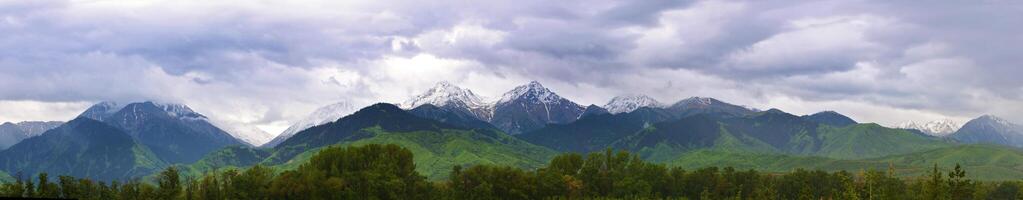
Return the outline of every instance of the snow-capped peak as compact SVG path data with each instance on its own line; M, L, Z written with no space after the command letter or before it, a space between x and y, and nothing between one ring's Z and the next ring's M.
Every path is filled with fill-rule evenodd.
M101 120L105 117L113 114L123 109L126 105L111 101L102 101L90 107L78 116L89 118L96 120Z
M710 105L714 102L714 98L702 97L692 97L682 100L675 104L694 105L704 105L702 106Z
M562 98L545 87L536 81L532 81L525 85L518 86L512 90L504 94L497 104L500 104L513 101L520 98L524 98L528 100L535 101L546 104L554 104Z
M948 119L942 119L924 123L912 122L904 122L897 125L896 128L909 129L914 129L919 130L924 133L929 135L936 136L946 136L956 132L962 125L954 120Z
M984 115L978 118L978 120L981 120L993 122L993 123L1003 125L1011 125L1012 123L1002 118L993 115L987 114L989 115Z
M339 102L319 108L306 117L298 121L291 126L272 140L264 145L265 146L273 147L301 131L316 126L332 122L357 111L356 107L352 104L347 102Z
M424 93L416 96L401 104L403 109L411 109L425 104L429 104L440 107L444 106L450 103L463 104L467 107L471 108L484 107L487 105L480 96L477 95L470 90L458 87L446 81L442 81L437 83L435 86Z
M216 127L220 128L232 136L240 140L253 146L259 146L266 143L270 141L274 136L252 125L245 124L241 123L224 121L213 121L215 122L210 122L216 126Z
M623 96L617 96L612 99L603 107L613 114L624 113L630 112L642 107L662 107L662 104L656 100L648 96L644 95L627 95Z
M155 102L150 101L149 103L151 103L157 107L163 110L172 117L178 118L184 120L206 120L208 118L194 111L186 105L180 104L161 103Z

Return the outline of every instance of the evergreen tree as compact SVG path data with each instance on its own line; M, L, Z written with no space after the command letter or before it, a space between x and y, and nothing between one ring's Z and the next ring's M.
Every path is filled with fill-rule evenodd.
M929 176L929 178L923 185L921 194L923 199L940 200L949 199L950 197L948 190L946 181L943 175L938 169L937 164L935 164Z
M176 199L182 190L180 180L180 176L177 168L173 167L169 167L160 174L157 181L158 187L156 191L156 199L169 200Z
M958 163L957 163L953 171L949 172L948 189L950 193L951 199L956 200L971 199L973 195L973 188L974 186L971 180L967 179L965 169L964 171Z
M47 173L40 173L38 177L39 182L37 184L38 190L37 188L35 197L48 198L58 198L59 192L55 183L49 182L48 175Z

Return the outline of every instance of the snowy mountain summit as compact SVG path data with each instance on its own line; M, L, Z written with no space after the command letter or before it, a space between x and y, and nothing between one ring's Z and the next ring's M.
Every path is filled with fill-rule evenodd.
M494 114L490 122L507 133L512 134L518 134L538 129L552 123L562 124L571 122L579 118L584 111L584 107L577 104L556 94L536 81L531 81L530 83L519 86L510 91L505 93L499 101L494 106Z
M898 124L895 128L910 129L914 129L919 130L924 133L930 135L934 136L943 137L955 133L962 125L950 119L943 119L941 120L937 120L924 123L912 122L906 122Z
M518 86L510 91L505 93L502 97L496 104L498 105L505 104L518 100L522 100L542 104L555 104L565 99L556 94L536 81L532 81L525 85Z
M185 105L181 104L177 104L161 103L149 101L159 108L165 111L169 116L184 120L208 120L207 117L194 111L189 107Z
M429 104L440 107L450 104L463 104L469 107L478 107L487 106L480 96L476 95L470 90L461 88L445 81L437 83L435 86L424 93L416 96L401 104L404 109L411 109L425 104Z
M629 95L625 96L617 96L612 99L603 107L613 114L623 113L627 113L635 110L642 107L663 107L664 105L652 98L648 96L644 95Z
M315 126L324 124L335 121L343 117L353 113L359 109L350 103L346 102L339 102L319 108L306 117L298 121L263 146L268 147L273 147L283 142L301 131Z
M407 101L401 104L402 108L408 110L424 105L428 104L439 107L458 112L463 112L484 121L490 120L492 113L492 105L486 102L482 97L477 95L470 90L461 88L446 81L442 81L437 83L434 87L419 95L413 97Z

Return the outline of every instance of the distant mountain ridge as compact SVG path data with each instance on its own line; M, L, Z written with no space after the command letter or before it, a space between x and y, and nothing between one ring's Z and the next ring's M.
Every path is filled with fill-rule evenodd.
M259 163L270 165L281 165L285 168L297 166L294 162L301 162L320 148L333 145L351 145L373 143L392 143L404 146L416 153L417 168L432 178L443 178L452 166L477 163L500 163L506 165L529 167L536 167L555 154L551 150L522 141L491 128L476 128L456 125L418 116L412 112L425 111L443 113L447 111L429 104L420 106L410 112L391 104L379 103L361 109L336 121L310 128L302 131L273 148L268 150L272 152L261 158L247 158L242 160L260 159ZM205 163L234 159L218 157L232 155L219 153L203 159ZM206 166L202 168L216 168ZM229 165L234 163L221 164Z
M901 130L885 128L875 124L857 124L835 112L826 112L816 117L794 115L775 109L738 116L725 109L702 110L700 114L684 115L690 112L645 107L629 113L597 115L564 125L555 125L517 136L527 141L560 151L581 152L591 152L610 147L640 153L645 159L664 161L671 160L682 153L707 149L720 151L768 153L807 156L820 156L843 159L854 159L869 158L948 146L943 140L925 137ZM838 123L823 119L840 119Z
M175 104L165 104L148 101L121 105L113 102L102 102L86 110L80 117L89 118L103 122L124 131L154 152L162 160L169 163L190 163L196 161L205 154L220 148L231 145L246 145L230 134L209 123L206 116L195 112L185 105Z
M404 109L409 110L414 109L420 106L429 104L435 106L466 116L471 116L483 121L490 121L493 115L493 105L487 102L481 97L477 95L470 90L461 88L445 81L437 83L434 87L419 95L415 96L404 103L400 104Z
M943 137L948 136L954 133L960 129L962 125L952 120L948 119L943 119L924 123L910 122L904 122L899 124L895 126L897 128L918 130L926 134L938 137Z
M490 122L507 133L514 135L538 129L552 123L558 124L571 122L577 119L584 111L584 107L560 96L556 94L536 81L533 81L527 84L519 86L504 94L500 100L495 103L494 108L494 116Z
M948 136L964 143L976 143L995 144L1016 147L1023 147L1023 126L1018 125L1001 118L991 115L985 115L969 121L965 124L956 132Z
M16 123L6 122L0 125L0 150L5 149L27 138L34 137L39 135L46 131L56 127L64 123L59 121L25 121Z
M324 124L335 121L358 110L354 105L346 101L342 101L319 108L304 118L296 122L281 133L276 136L270 141L262 146L265 147L274 147L278 145L282 142L293 136L297 133L311 127Z
M33 177L37 173L45 172L56 175L68 175L106 181L118 180L125 181L137 177L150 174L167 165L144 145L139 143L127 133L113 126L85 117L80 117L44 133L40 136L29 138L0 153L0 169L9 172L20 172Z
M803 116L807 120L823 124L825 124L837 127L841 127L858 124L856 121L846 116L834 111L822 111L824 112L819 112L811 115Z
M658 108L666 106L657 100L645 95L626 95L624 96L618 96L614 97L603 107L609 112L613 114L624 113L631 112L639 108L644 107L651 107Z

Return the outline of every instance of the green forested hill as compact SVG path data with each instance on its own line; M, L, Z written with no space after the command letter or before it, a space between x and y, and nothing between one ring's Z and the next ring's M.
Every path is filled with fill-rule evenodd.
M533 145L503 134L499 135L484 135L470 131L459 130L424 131L403 133L387 132L377 128L365 130L373 135L359 140L338 144L334 146L359 146L367 144L396 144L412 151L415 157L417 171L431 179L436 180L446 177L453 166L463 166L481 164L486 164L517 167L528 169L539 167L556 154L556 152L539 146ZM305 162L321 148L304 152L280 166L284 169L292 169Z
M875 158L890 155L903 154L951 146L954 144L943 140L912 133L908 131L883 127L876 124L855 124L838 127L824 124L777 110L770 110L739 117L712 115L697 115L655 123L634 113L626 114L594 116L582 119L572 124L552 125L547 128L518 136L523 139L553 149L570 152L581 152L599 150L605 148L623 149L639 153L646 159L653 161L671 161L686 151L707 150L729 152L752 152L804 156L818 156L839 159L854 159Z
M270 155L272 150L264 150L245 147L231 147L212 153L198 162L187 167L190 174L197 175L217 169L251 166L257 164L274 166L279 170L294 169L304 163L318 151L329 146L360 146L368 144L396 144L412 151L415 156L416 170L425 176L434 180L438 180L446 177L453 166L464 166L482 164L486 164L518 167L528 169L539 167L557 153L544 147L533 145L504 134L485 135L469 130L444 129L439 131L388 132L378 127L372 127L362 130L366 136L357 140L343 142L308 150L299 154L284 162L277 162Z
M818 129L820 142L819 149L803 155L810 155L842 159L856 159L873 158L891 155L906 154L940 148L953 146L954 144L935 138L919 135L905 130L888 128L875 124L859 124L840 128L827 126L823 126Z
M456 165L494 164L526 168L534 168L542 165L554 155L555 151L526 142L491 129L472 129L449 125L432 120L418 117L389 104L378 104L364 109L337 122L311 128L300 133L273 149L254 149L246 147L231 147L209 154L198 162L187 167L190 173L197 174L219 168L258 165L276 166L280 169L292 169L305 162L320 149L331 146L358 146L368 144L397 144L414 152L417 171L432 179L439 179L447 176L446 172Z
M671 166L677 166L690 169L706 167L725 167L730 166L739 169L753 169L770 172L787 172L799 168L813 170L840 171L858 172L862 170L888 170L889 166L894 167L896 175L907 177L925 176L936 163L940 169L949 170L958 164L971 173L966 176L981 180L1016 180L1023 179L1023 151L1007 147L988 145L964 145L940 148L926 151L869 159L858 159L844 160L812 156L797 156L777 154L761 154L750 152L729 152L706 150L687 152L666 163Z
M0 168L11 174L22 173L27 179L41 173L46 173L54 175L67 175L79 177L86 177L98 180L124 180L152 173L167 165L159 159L147 148L143 145L138 143L125 132L101 122L86 118L79 118L46 132L39 136L27 139L0 153Z

